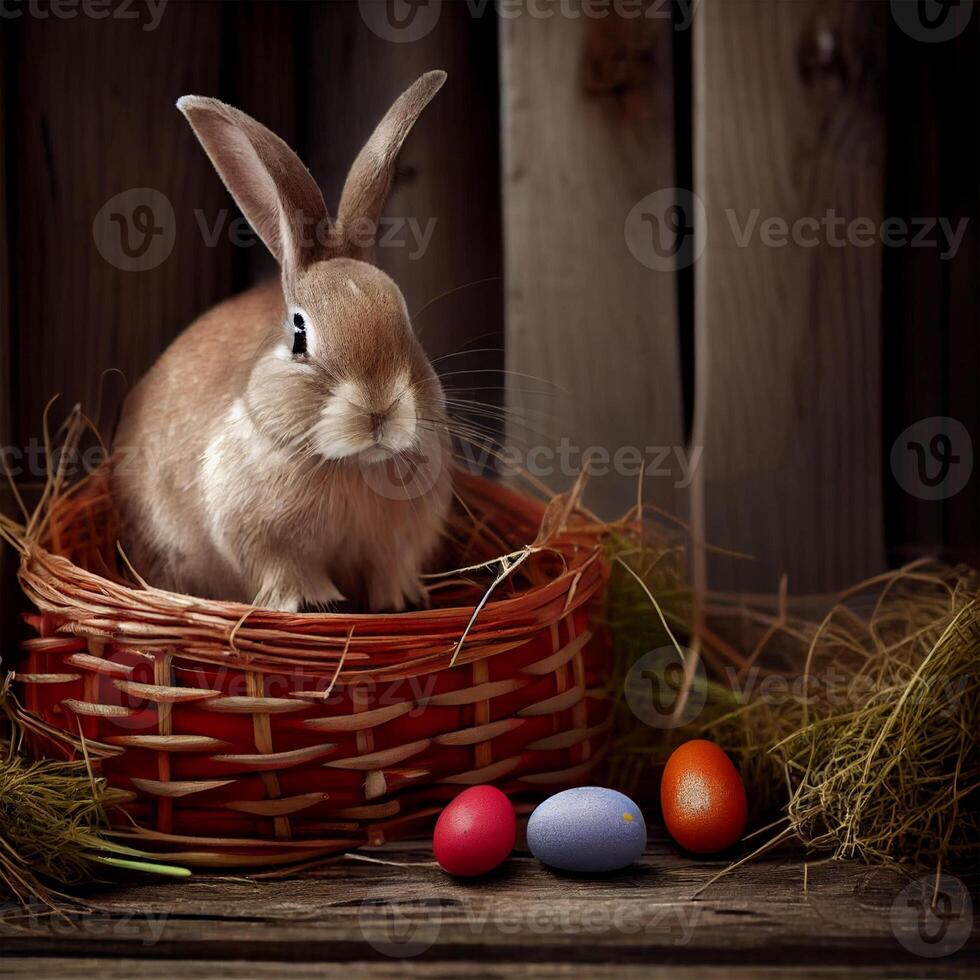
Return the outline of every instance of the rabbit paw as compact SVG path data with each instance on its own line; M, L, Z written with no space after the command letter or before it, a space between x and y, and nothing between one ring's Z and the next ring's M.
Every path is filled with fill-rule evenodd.
M252 604L256 607L284 612L297 612L302 604L302 600L298 593L283 590L278 585L261 588L254 598Z
M400 580L381 573L372 578L369 587L369 604L372 611L402 612L409 606L428 608L428 595L417 576L403 576Z
M279 570L268 575L263 581L253 600L254 606L286 612L297 612L305 606L324 610L346 599L329 578L322 574L305 574L294 571L288 572Z

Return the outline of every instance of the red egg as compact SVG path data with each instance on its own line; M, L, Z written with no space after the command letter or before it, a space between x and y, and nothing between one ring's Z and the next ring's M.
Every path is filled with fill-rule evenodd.
M481 785L465 790L446 806L437 821L433 837L434 856L444 870L455 876L470 877L484 874L494 869L504 861L513 849L516 833L516 820L513 807L505 794L493 786Z
M746 825L747 811L745 790L739 773L727 755L715 744L706 740L692 740L681 745L671 754L664 771L661 786L661 805L664 822L669 833L677 843L690 852L708 854L725 850L741 837Z

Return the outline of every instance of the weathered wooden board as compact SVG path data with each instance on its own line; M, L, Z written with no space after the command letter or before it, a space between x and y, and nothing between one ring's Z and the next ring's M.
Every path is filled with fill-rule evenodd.
M707 387L705 411L693 439L703 444L708 541L757 556L755 563L719 559L711 565L714 586L772 590L785 570L792 592L835 588L879 570L883 562L880 329L881 246L877 231L883 217L885 142L883 106L883 74L889 9L882 3L703 0L695 17L695 189L706 209L706 249L695 264L697 332Z
M612 11L604 20L563 15L558 5L539 4L552 17L522 16L501 20L503 180L506 274L508 405L520 420L511 426L511 439L522 454L539 445L547 452L564 438L577 450L569 466L541 454L527 459L554 487L565 488L573 481L584 450L594 447L611 457L624 447L636 447L658 473L645 480L645 498L676 511L681 503L676 486L685 476L671 448L684 444L675 279L669 261L660 263L645 240L644 201L652 193L669 200L674 186L674 119L670 20L661 16L624 19ZM592 479L587 501L606 515L618 516L636 501L638 463L621 459L597 464L615 471ZM656 447L668 450L663 461Z
M944 958L927 960L901 945L892 926L892 907L906 881L899 875L854 864L817 863L809 868L805 890L802 864L785 858L751 864L719 882L695 901L690 897L723 863L689 860L665 845L653 845L640 864L629 871L593 879L552 873L527 856L515 856L501 873L479 882L452 881L433 864L426 843L387 846L374 856L403 863L397 867L346 860L292 879L193 879L184 883L129 886L91 896L100 911L79 922L76 929L50 917L18 922L9 909L0 920L4 973L17 970L18 957L27 956L40 975L52 975L66 959L119 957L140 963L138 973L155 976L161 973L160 959L183 961L187 976L235 975L234 961L257 962L256 975L270 975L281 960L292 964L283 975L305 976L301 964L356 964L369 975L396 976L402 968L423 975L559 976L609 965L633 969L628 975L666 976L668 968L682 967L681 976L761 975L756 971L811 973L815 958L831 977L846 969L851 976L962 975L977 963L976 936ZM122 975L118 964L107 975Z
M405 143L374 251L374 261L400 285L420 339L443 377L452 396L498 405L501 381L502 267L499 197L499 139L495 17L471 17L466 3L443 4L430 30L416 40L406 40L395 31L390 40L371 29L358 3L310 5L306 41L308 78L303 84L301 128L310 169L322 186L329 209L335 212L345 176L356 155L395 98L426 70L444 69L449 77L420 119ZM454 356L467 349L481 349L479 355Z
M42 408L53 395L61 393L62 414L77 400L94 413L104 370L118 368L133 384L170 340L200 312L230 291L231 249L222 235L211 248L200 225L228 206L227 195L174 103L179 94L219 90L222 4L198 3L167 10L151 31L145 18L25 17L3 24L11 30L9 128L17 136L9 221L12 242L13 344L18 360L14 376L15 436L21 445L40 435ZM118 377L106 379L102 421L110 428L124 386ZM101 253L93 230L101 213ZM145 260L142 272L129 267ZM113 198L131 192L104 209Z

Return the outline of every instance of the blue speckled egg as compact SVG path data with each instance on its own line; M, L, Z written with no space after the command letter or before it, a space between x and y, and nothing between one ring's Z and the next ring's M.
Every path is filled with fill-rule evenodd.
M634 862L646 848L647 835L644 819L637 805L627 796L611 789L589 786L570 789L556 794L542 802L532 813L527 826L527 840L530 851L537 859L554 868L579 872L605 872L622 868Z

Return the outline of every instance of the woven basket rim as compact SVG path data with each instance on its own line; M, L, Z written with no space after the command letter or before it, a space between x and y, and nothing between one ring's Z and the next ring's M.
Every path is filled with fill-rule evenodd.
M444 669L448 653L451 663L465 663L499 651L502 645L534 628L536 615L563 598L566 612L591 599L609 576L602 541L610 528L579 506L577 492L542 500L497 481L460 471L453 475L457 486L468 492L481 494L539 529L538 538L525 544L525 550L558 553L566 568L540 584L532 583L506 598L484 597L482 604L445 606L395 613L331 612L287 613L234 602L204 599L155 588L145 589L117 581L83 567L46 546L45 530L19 536L21 556L18 578L25 596L37 609L62 621L57 632L99 637L150 650L172 643L180 632L201 633L200 660L228 665L238 661L254 669L277 669L346 660L344 673L380 672L384 676L410 664L421 671ZM50 498L41 528L47 529L49 515L70 506L108 472L102 467ZM383 649L388 663L377 663L373 655ZM554 509L562 510L562 519L555 524ZM428 653L420 659L419 648L424 645Z

